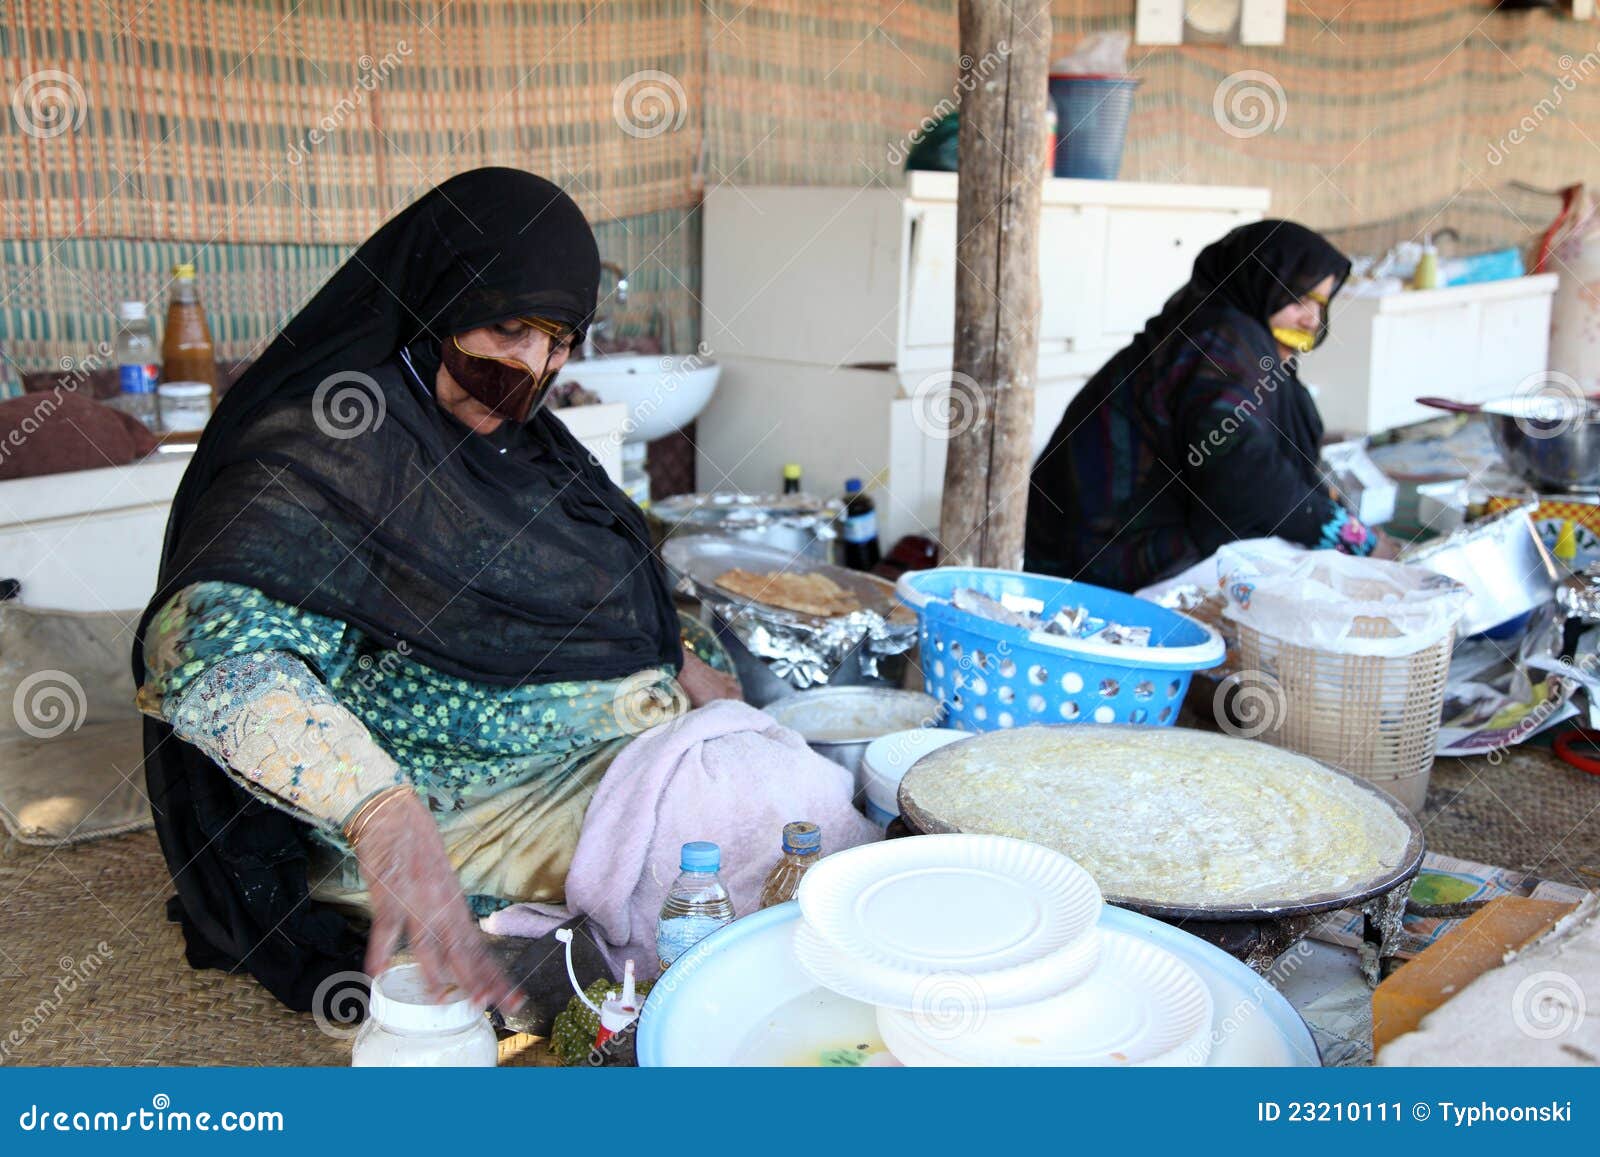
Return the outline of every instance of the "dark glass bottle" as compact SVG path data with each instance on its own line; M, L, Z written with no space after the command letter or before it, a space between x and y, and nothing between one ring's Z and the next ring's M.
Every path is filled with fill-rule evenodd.
M863 491L860 479L852 478L846 481L846 506L842 534L844 565L857 570L869 571L879 562L880 553L874 501Z
M787 495L800 493L802 484L802 471L800 465L795 463L788 463L783 468L783 494Z

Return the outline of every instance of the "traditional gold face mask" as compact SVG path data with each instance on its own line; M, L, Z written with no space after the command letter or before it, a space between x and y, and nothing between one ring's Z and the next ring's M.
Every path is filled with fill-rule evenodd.
M1318 335L1304 329L1285 327L1271 327L1271 334L1282 345L1296 353L1303 354L1315 348L1318 342Z
M1295 327L1276 327L1271 327L1272 336L1282 345L1299 354L1304 354L1315 348L1320 340L1320 332L1315 332ZM1329 300L1327 296L1313 291L1306 294L1305 299L1317 304L1325 315Z
M556 372L545 367L538 372L522 361L485 350L474 350L463 345L458 334L443 344L441 353L444 364L458 384L471 396L488 407L495 416L518 423L526 422L538 406ZM528 317L518 319L526 325L550 336L552 354L560 345L572 340L572 331L565 326L540 318Z

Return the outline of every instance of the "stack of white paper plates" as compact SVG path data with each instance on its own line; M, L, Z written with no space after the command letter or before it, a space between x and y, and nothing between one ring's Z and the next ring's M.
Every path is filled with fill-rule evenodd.
M841 995L875 1005L884 1042L908 1065L1063 1065L1204 1064L1207 1055L1212 1011L1209 991L1188 967L1168 952L1126 935L1098 930L1103 898L1093 879L1071 859L1045 847L1009 837L951 834L886 841L830 855L805 874L797 897L803 918L796 926L793 946L800 965L819 984Z

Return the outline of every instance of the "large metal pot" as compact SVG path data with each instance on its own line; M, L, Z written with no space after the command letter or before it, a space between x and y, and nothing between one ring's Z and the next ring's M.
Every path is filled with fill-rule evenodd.
M1452 412L1480 414L1487 423L1496 446L1507 467L1536 486L1556 490L1584 490L1600 487L1600 403L1593 398L1570 394L1553 393L1504 398L1478 405L1434 397L1417 398L1417 403Z

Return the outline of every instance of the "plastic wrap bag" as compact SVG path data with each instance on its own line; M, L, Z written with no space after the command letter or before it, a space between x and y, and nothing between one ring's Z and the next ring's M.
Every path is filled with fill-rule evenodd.
M1110 32L1092 35L1081 42L1071 54L1052 63L1050 70L1052 74L1068 75L1123 76L1127 74L1127 54L1132 38L1124 32Z
M1400 656L1419 652L1449 634L1464 613L1471 596L1464 585L1423 567L1342 554L1334 551L1310 551L1296 558L1270 557L1232 545L1217 551L1218 576L1227 602L1223 613L1229 620L1285 642L1340 654Z

